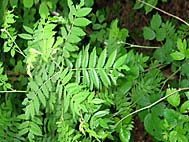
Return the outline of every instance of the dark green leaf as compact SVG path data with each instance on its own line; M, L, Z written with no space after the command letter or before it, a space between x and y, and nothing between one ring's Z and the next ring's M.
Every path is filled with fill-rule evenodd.
M143 30L143 35L146 40L153 40L155 37L156 36L155 33L152 29L148 27L144 27Z

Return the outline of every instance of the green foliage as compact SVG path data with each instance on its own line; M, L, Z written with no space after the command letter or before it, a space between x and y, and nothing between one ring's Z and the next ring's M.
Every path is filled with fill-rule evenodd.
M144 7L144 9L146 13L146 14L150 13L153 9L154 8L148 5L146 5L142 2L140 1L142 0L136 0L136 2L134 6L134 9L140 9ZM143 1L153 6L156 6L160 0L145 0L147 1ZM166 2L169 0L161 0L161 2Z
M2 0L0 10L1 41L0 72L0 127L0 140L3 142L11 141L18 142L48 142L86 142L119 141L123 142L136 141L133 137L133 129L136 125L132 115L138 113L140 120L144 125L146 132L152 136L155 141L159 141L174 142L178 141L187 142L189 138L189 121L187 116L189 109L189 86L189 74L188 69L189 65L188 32L188 28L183 25L176 27L172 21L164 21L158 13L154 14L151 19L149 25L143 28L143 35L145 40L153 41L163 46L146 55L137 49L128 48L126 45L132 45L125 41L131 41L133 37L129 37L129 31L125 28L119 28L119 19L112 20L111 23L108 19L110 11L108 8L102 9L93 9L94 0L66 0L62 1L58 0L25 0L21 1L15 0ZM137 9L144 7L146 13L152 12L152 8L136 0L134 8ZM167 77L163 71L166 66L170 67L170 76ZM161 1L155 0L145 1L155 6ZM176 78L176 83L170 79ZM181 88L179 91L175 88ZM145 46L137 46L141 48Z

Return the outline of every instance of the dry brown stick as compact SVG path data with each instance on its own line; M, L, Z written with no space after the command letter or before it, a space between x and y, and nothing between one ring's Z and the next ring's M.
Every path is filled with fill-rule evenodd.
M182 22L188 26L189 28L189 23L184 20L181 18L172 14L165 11L150 4L141 0L136 0L144 4L157 10L163 13L176 19Z

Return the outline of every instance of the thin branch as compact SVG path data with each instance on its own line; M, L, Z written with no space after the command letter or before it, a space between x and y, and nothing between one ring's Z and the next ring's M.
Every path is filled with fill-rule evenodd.
M179 91L189 90L189 88L178 88L180 89L176 90L173 92L161 98L155 102L147 106L137 110L127 115L120 120L116 123L115 128L124 120L130 116L131 116L137 113L150 108L154 106L164 100L176 93L181 92Z
M1 31L6 33L10 38L15 45L18 50L14 50L16 51L25 57L26 57L26 56L19 47L13 38L10 34L6 29L1 29Z
M9 91L0 91L0 93L26 93L27 91L16 90L13 90Z
M133 47L140 48L155 49L161 48L162 47L153 46L149 46L137 45L129 43L124 42L122 41L118 41L118 44L122 44L127 45L131 48Z
M179 17L165 11L150 4L146 2L141 0L136 0L144 4L157 10L165 14L178 20L182 22L188 26L189 28L189 23Z

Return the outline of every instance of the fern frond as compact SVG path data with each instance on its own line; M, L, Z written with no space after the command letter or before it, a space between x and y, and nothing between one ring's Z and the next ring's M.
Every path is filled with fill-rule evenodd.
M117 55L117 50L111 53L109 57L107 55L107 49L105 48L101 53L99 57L98 57L96 52L96 48L95 47L89 56L89 46L87 46L84 50L80 52L75 64L76 75L76 79L77 83L82 83L88 86L92 90L94 87L98 89L102 89L102 86L105 86L107 88L113 85L116 85L116 82L118 78L122 75L123 75L121 72L122 69L128 69L130 68L125 65L125 62L127 55L124 55L116 59ZM82 76L82 80L80 79Z

